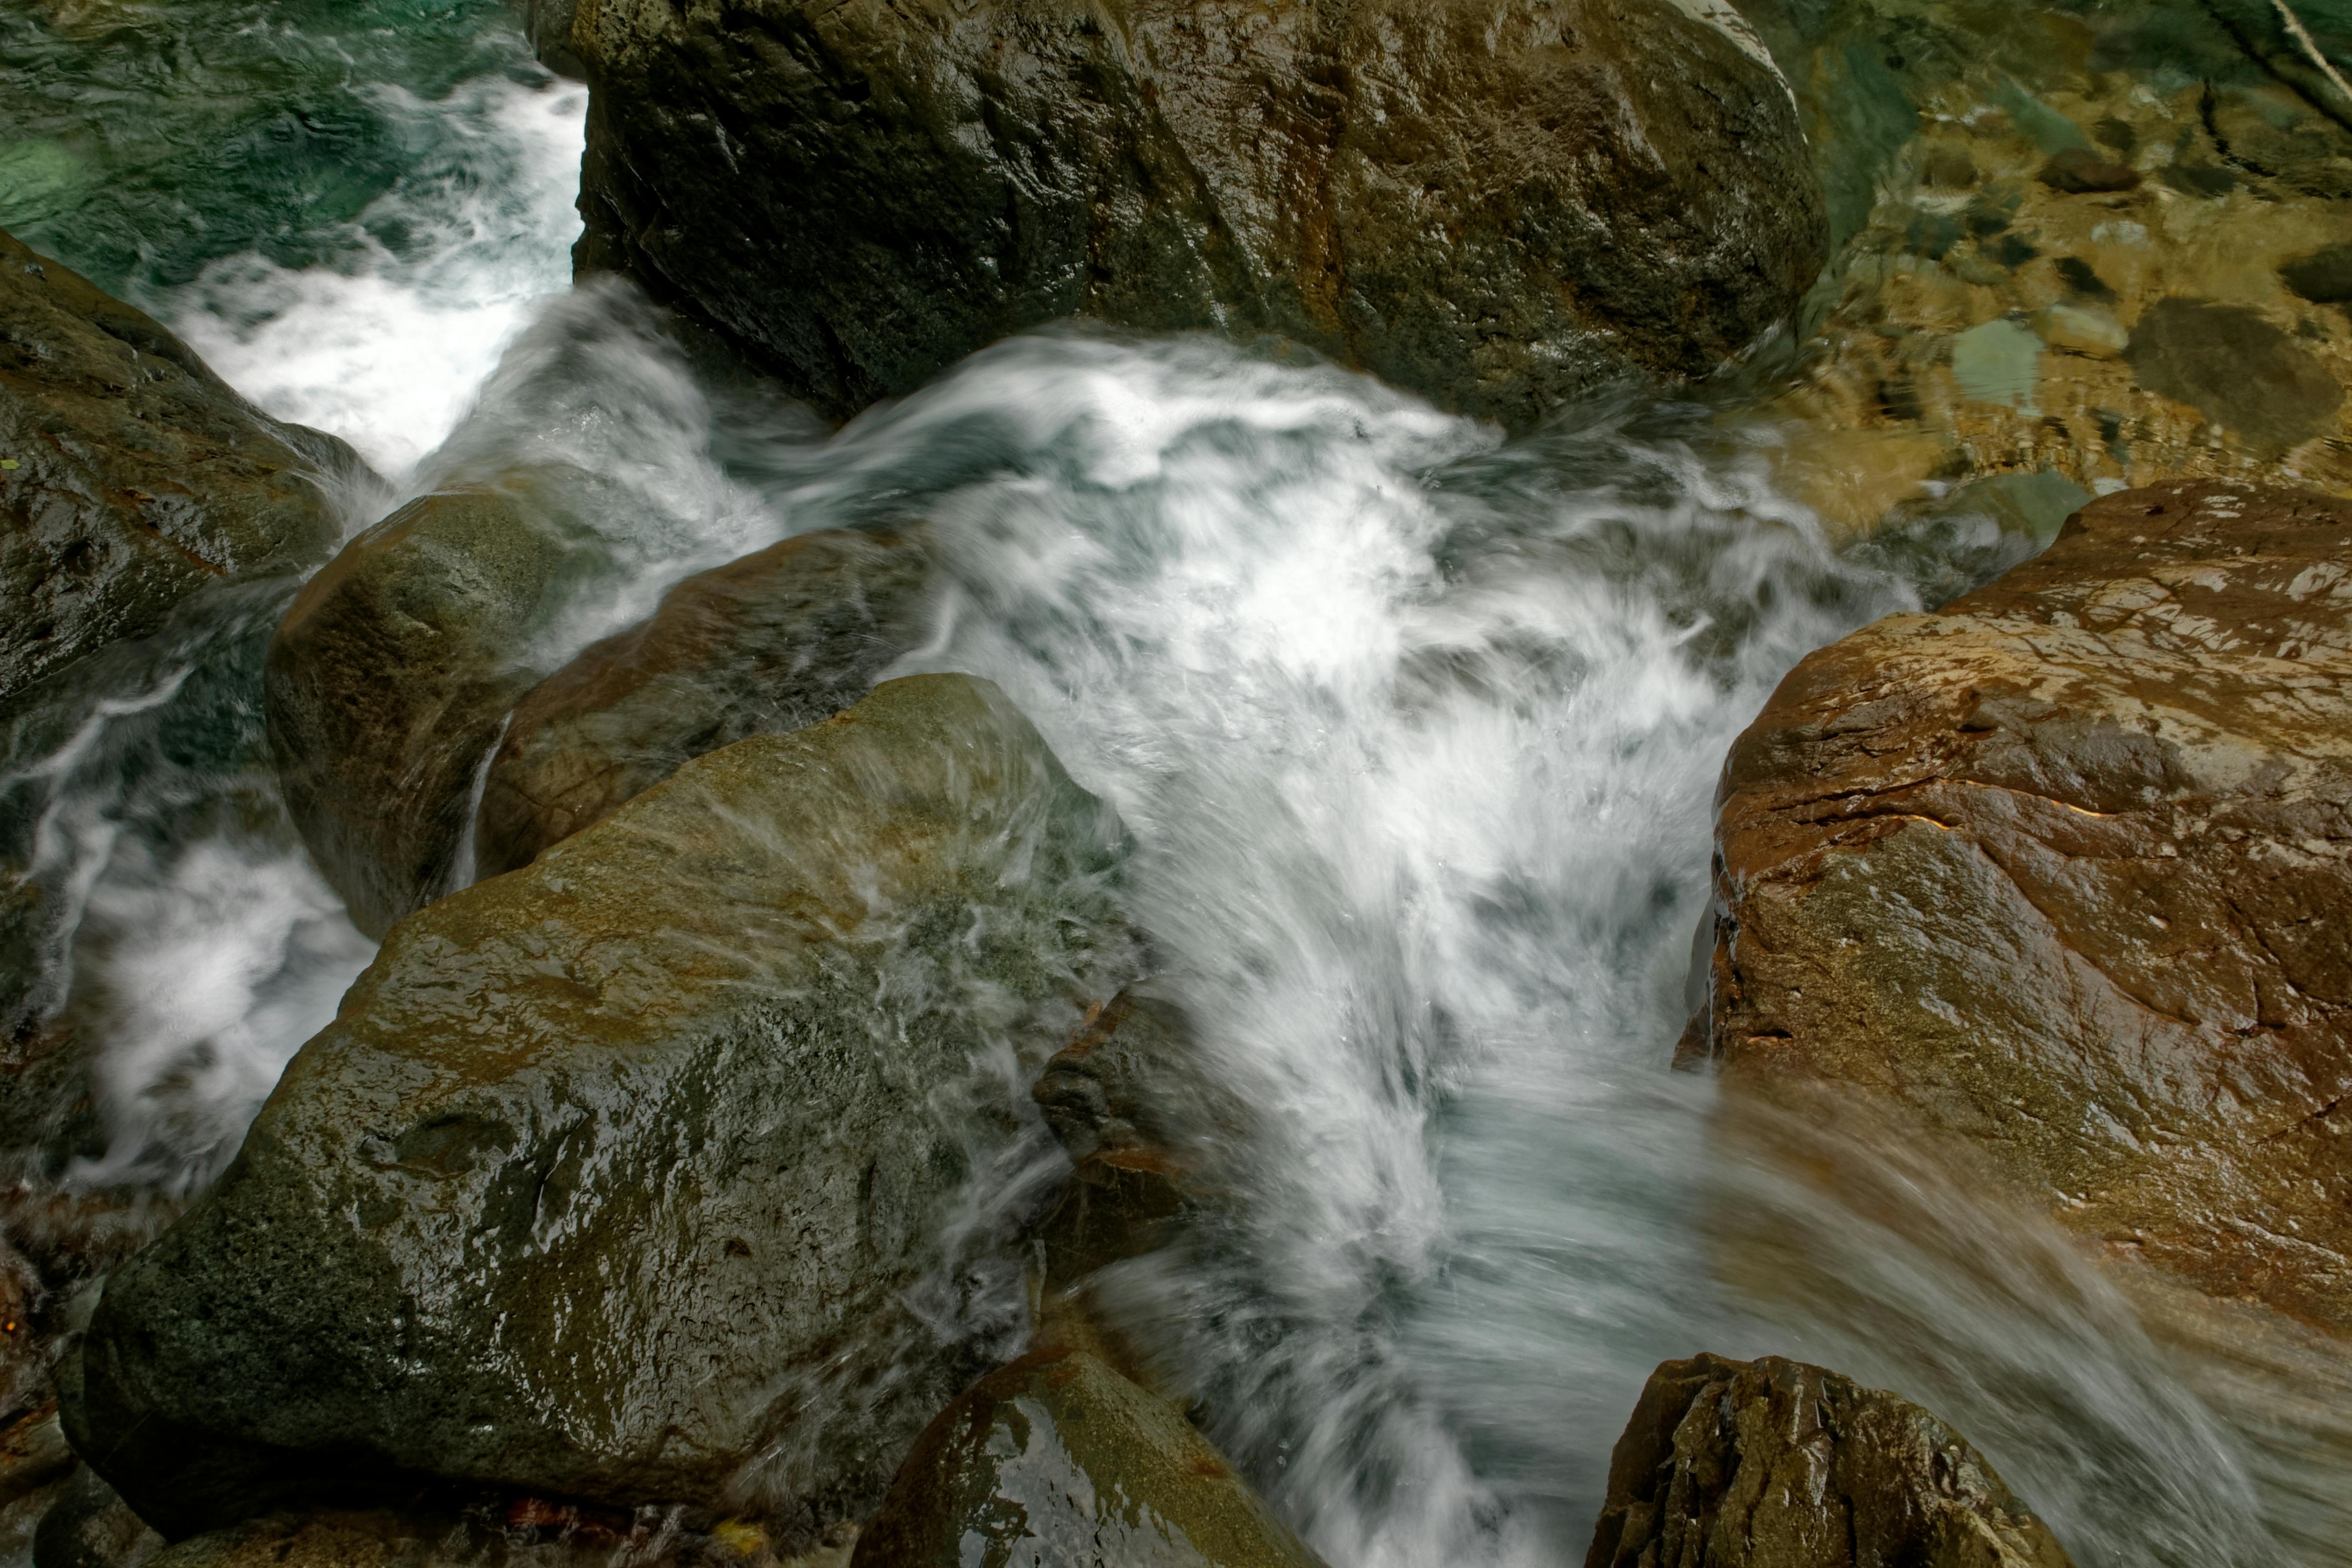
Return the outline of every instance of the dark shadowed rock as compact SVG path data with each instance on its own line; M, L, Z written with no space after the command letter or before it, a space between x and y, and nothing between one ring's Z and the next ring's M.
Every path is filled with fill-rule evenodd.
M2066 194L2116 193L2132 190L2141 183L2141 174L2131 166L2105 160L2084 146L2063 149L2046 163L2037 175L2042 184Z
M1890 1394L1862 1387L1833 1372L1773 1356L1743 1363L1706 1353L1661 1364L1653 1373L1612 1455L1607 1497L1585 1568L2066 1568L2068 1555L1968 1442L1931 1414Z
M42 1519L34 1541L33 1568L142 1568L163 1551L165 1542L98 1474L85 1467L73 1474Z
M446 890L471 806L475 776L509 708L537 677L520 663L530 638L563 602L568 541L522 475L508 489L440 492L413 501L358 536L301 590L270 647L265 685L268 722L289 809L314 859L361 929L379 938L396 921Z
M913 1436L995 1347L969 1342L976 1249L995 1245L963 1208L968 1174L1019 1135L1008 1097L1132 959L1111 886L1124 846L1113 814L1070 782L1028 723L989 685L956 675L890 681L846 713L785 736L756 736L701 758L521 870L450 895L397 926L331 1026L298 1053L226 1174L178 1226L111 1277L61 1399L77 1450L174 1536L223 1525L312 1489L440 1477L592 1504L719 1503L738 1477L814 1532L871 1510ZM1008 1260L1004 1327L1020 1312Z
M154 633L178 600L210 583L305 568L331 554L342 531L340 512L321 484L346 485L363 470L354 454L333 437L272 420L247 405L183 342L149 317L105 294L72 270L0 233L0 703L109 641Z
M2344 399L2343 387L2319 359L2252 309L2179 298L2156 301L2133 328L2126 357L2147 388L2191 407L2260 449L2278 451L2329 429Z
M583 0L572 33L593 87L582 193L581 269L624 271L722 330L830 417L905 393L998 337L1075 315L1138 329L1279 334L1460 411L1516 426L1628 366L1669 376L1704 375L1789 314L1824 258L1825 220L1785 85L1732 38L1661 0L1284 0L1267 6L1166 0L1115 7L1039 0L847 5L797 0L692 6L668 0Z
M1094 1564L1150 1564L1160 1568L1319 1568L1319 1562L1178 1411L1082 1352L1050 1350L1034 1353L991 1374L956 1398L924 1432L898 1472L878 1514L859 1538L851 1568L956 1568L971 1563L1037 1564L1041 1568L1087 1568Z
M1707 1034L1727 1079L1750 1089L1856 1092L1979 1148L2063 1223L2226 1299L2256 1300L2343 1334L2352 1319L2352 952L2342 938L2352 874L2352 503L2276 490L2204 482L2123 492L2085 506L2045 553L1935 614L1890 616L1804 659L1728 754L1720 800L1717 921Z
M785 732L828 717L862 699L882 671L919 637L929 577L929 555L918 531L827 531L795 537L677 584L649 620L589 648L531 690L516 707L485 782L476 837L478 873L489 877L527 864L547 846L591 826L691 758L759 732Z

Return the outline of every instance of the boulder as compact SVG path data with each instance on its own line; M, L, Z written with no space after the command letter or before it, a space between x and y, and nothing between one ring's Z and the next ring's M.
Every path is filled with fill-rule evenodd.
M527 864L547 847L595 823L688 760L757 732L786 732L831 716L863 698L885 668L919 637L930 563L919 532L842 530L800 535L677 584L647 621L591 647L534 689L516 706L485 781L476 835L478 874L495 875Z
M879 1511L859 1537L850 1568L951 1568L972 1562L1069 1565L1147 1563L1164 1568L1319 1568L1319 1560L1288 1530L1231 1466L1177 1411L1082 1352L1050 1350L1033 1353L983 1378L948 1405L923 1433L893 1481Z
M379 939L399 919L447 890L454 875L479 768L509 707L538 676L522 663L531 640L564 601L568 535L540 504L529 475L504 488L444 491L413 500L361 534L306 584L287 613L269 650L264 686L268 726L289 810L315 861L362 931Z
M249 406L162 325L0 231L0 704L108 642L152 634L181 598L211 583L305 569L331 554L343 529L334 495L365 472L355 455L333 437L273 420Z
M1705 1353L1660 1364L1648 1381L1612 1458L1607 1496L1585 1568L2071 1568L2067 1553L1969 1443L1931 1414L1888 1393L1867 1389L1830 1370L1774 1357L1741 1363Z
M1859 1094L1934 1132L1969 1142L2064 1224L2225 1299L2253 1300L2342 1334L2352 1325L2352 953L2341 936L2352 896L2352 503L2230 483L2199 482L2116 493L2074 513L2047 552L1935 613L1889 616L1802 660L1729 752L1719 798L1717 920L1706 1016L1690 1037L1736 1089L1769 1094Z
M720 330L831 418L906 393L996 338L1075 315L1145 331L1197 329L1288 339L1464 413L1524 427L1552 405L1629 368L1669 377L1704 376L1790 314L1825 258L1826 220L1788 90L1759 49L1663 0L1277 0L1265 5L1171 0L1113 6L1023 0L845 6L827 0L749 0L719 7L657 0L580 0L571 37L592 86L578 268L624 272Z
M227 1172L176 1226L112 1276L60 1394L68 1436L124 1495L175 1539L335 1488L341 1494L436 1477L606 1507L716 1503L746 1490L813 1533L871 1510L923 1423L987 1361L969 1324L1018 1320L1013 1260L1003 1303L968 1300L1000 1234L982 1222L1000 1194L971 1175L1019 1138L1005 1073L1034 1074L1088 996L1116 988L1133 955L1114 897L1124 842L1113 813L1072 784L1030 725L986 682L930 675L887 683L848 712L787 735L758 735L700 758L521 870L454 893L397 925L329 1027L298 1052Z
M99 1474L85 1467L74 1472L43 1517L34 1538L32 1568L142 1568L164 1550L165 1542Z

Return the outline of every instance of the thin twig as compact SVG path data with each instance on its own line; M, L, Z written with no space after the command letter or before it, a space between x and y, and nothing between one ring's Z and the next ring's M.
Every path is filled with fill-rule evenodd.
M2352 101L2352 88L2323 53L2303 23L2285 0L2273 0L2293 38L2347 101Z

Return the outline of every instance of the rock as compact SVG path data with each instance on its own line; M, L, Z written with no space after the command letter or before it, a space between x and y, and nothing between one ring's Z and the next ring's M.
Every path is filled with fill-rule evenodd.
M6 1505L62 1478L78 1461L64 1437L54 1399L24 1415L0 1433L0 1505Z
M592 84L579 268L625 272L726 332L830 418L905 393L998 337L1076 315L1138 330L1276 333L1463 412L1516 426L1627 367L1675 377L1705 375L1790 315L1825 252L1823 213L1785 86L1758 51L1664 0L1389 0L1234 7L1196 0L1056 8L1026 0L886 6L763 0L719 10L662 0L588 0L572 31Z
M1217 1200L1203 1169L1213 1164L1219 1143L1247 1144L1250 1136L1246 1110L1202 1071L1191 1023L1175 1003L1131 986L1095 1011L1032 1087L1031 1094L1075 1164L1070 1179L1034 1232L1042 1270L1033 1344L1086 1351L1159 1394L1177 1393L1121 1320L1124 1302L1103 1299L1104 1269L1183 1244L1190 1226Z
M2286 260L2277 268L2282 280L2296 297L2316 303L2352 305L2352 244L2338 244Z
M1934 614L1889 616L1804 659L1729 752L1719 798L1717 929L1706 1035L1730 1087L1766 1093L1828 1087L1862 1094L1941 1134L1972 1142L2064 1224L2225 1299L2253 1300L2342 1334L2352 1322L2352 957L2337 929L2352 900L2352 503L2278 490L2202 482L2116 493L2083 508L2045 553Z
M2042 184L2065 194L2118 193L2132 190L2141 183L2141 174L2128 165L2107 162L2084 146L2063 149L2044 164L2037 176Z
M1656 1368L1612 1454L1607 1496L1585 1568L1869 1568L1899 1563L1914 1568L2070 1568L2068 1554L1967 1441L1924 1409L1824 1369L1773 1356L1740 1363L1705 1353Z
M108 642L152 634L181 598L212 583L303 569L332 553L343 525L331 490L349 487L364 468L341 441L269 418L247 405L183 342L149 317L105 294L79 275L0 232L0 704Z
M879 1511L859 1538L850 1568L946 1568L970 1562L1066 1564L1218 1565L1222 1568L1307 1568L1319 1563L1210 1444L1172 1408L1083 1352L1045 1350L992 1373L956 1398L924 1432L898 1474Z
M2126 357L2147 388L2196 408L2210 418L2272 452L2290 447L2333 427L2345 397L2343 388L2322 361L2250 308L2169 297L2153 303L2134 328Z
M957 1303L995 1233L973 1223L966 1176L1018 1136L999 1071L1041 1068L1044 1050L1133 960L1113 895L1124 842L1112 813L1071 783L1031 727L984 681L934 675L887 682L849 712L785 736L759 735L701 758L521 870L452 894L396 927L330 1026L298 1053L226 1174L178 1225L112 1276L60 1394L69 1436L126 1495L174 1537L226 1524L331 1482L362 1488L429 1476L612 1507L712 1503L735 1485L816 1531L870 1510L924 1421L979 1369Z
M478 874L494 875L526 865L548 846L592 825L694 757L758 732L785 732L831 716L863 698L884 669L920 637L929 574L929 555L917 531L827 531L801 535L677 584L649 620L592 647L530 691L516 707L486 779L476 834Z
M373 937L447 889L472 804L474 779L509 708L538 675L520 664L530 640L564 600L567 535L535 503L534 487L524 475L510 488L440 492L412 501L360 535L307 584L289 610L269 651L265 683L266 713L289 810L320 871L346 901L355 924Z
M164 1550L164 1541L95 1471L86 1467L75 1472L39 1524L34 1540L33 1568L142 1568Z

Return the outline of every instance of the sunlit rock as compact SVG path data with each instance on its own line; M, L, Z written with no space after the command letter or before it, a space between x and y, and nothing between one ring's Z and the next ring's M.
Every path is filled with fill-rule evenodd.
M751 1497L812 1532L869 1511L923 1423L1018 1334L1024 1304L1006 1162L1034 1158L1014 1113L1018 1097L1090 999L1117 989L1133 963L1113 883L1125 846L1114 814L1077 787L994 687L958 675L890 681L846 713L788 735L758 735L701 758L521 870L449 896L397 926L331 1026L298 1054L228 1171L182 1223L110 1278L63 1401L73 1440L151 1520L175 1536L227 1523L314 1485L379 1486L431 1476L616 1507Z
M360 535L307 584L290 607L270 648L265 688L268 723L288 807L321 872L346 901L355 924L374 937L448 888L473 803L475 777L510 704L537 677L523 662L530 642L564 601L570 539L543 505L530 475L504 488L445 491L414 500Z
M1034 1353L985 1377L946 1407L920 1437L898 1472L878 1514L859 1538L851 1568L954 1568L971 1563L1151 1564L1159 1568L1319 1568L1319 1563L1226 1461L1177 1411L1082 1352L1049 1350Z
M490 876L527 864L546 847L599 821L689 759L758 732L784 732L828 717L862 699L883 670L919 637L930 563L919 531L875 531L839 530L800 535L677 584L651 619L589 647L518 703L485 780L477 837L478 875Z
M1925 1409L1822 1368L1771 1356L1742 1363L1706 1353L1661 1364L1653 1373L1612 1455L1606 1500L1585 1568L1866 1568L1900 1563L1923 1568L2072 1568L2068 1554L1966 1440Z
M78 274L0 232L0 704L108 642L153 634L181 598L212 583L303 569L331 554L342 529L333 489L351 484L363 469L341 441L262 416L217 378L188 346L145 314L108 296Z
M1786 87L1751 43L1662 0L1416 0L1232 7L1190 0L1075 9L1016 0L872 7L771 0L721 9L653 0L581 4L571 35L592 84L580 268L624 271L723 330L831 417L908 392L998 337L1075 315L1145 331L1198 329L1291 339L1459 411L1515 426L1626 369L1704 376L1788 318L1822 262L1825 226Z
M2000 1170L2069 1226L2224 1299L2261 1301L2303 1321L2352 1332L2352 956L2341 931L2352 898L2352 503L2259 488L2200 483L2117 493L2084 507L2047 552L1936 614L1889 616L1799 664L1727 757L1720 799L1717 940L1706 1034L1727 1081L1748 1089L1840 1085L1984 1149Z

